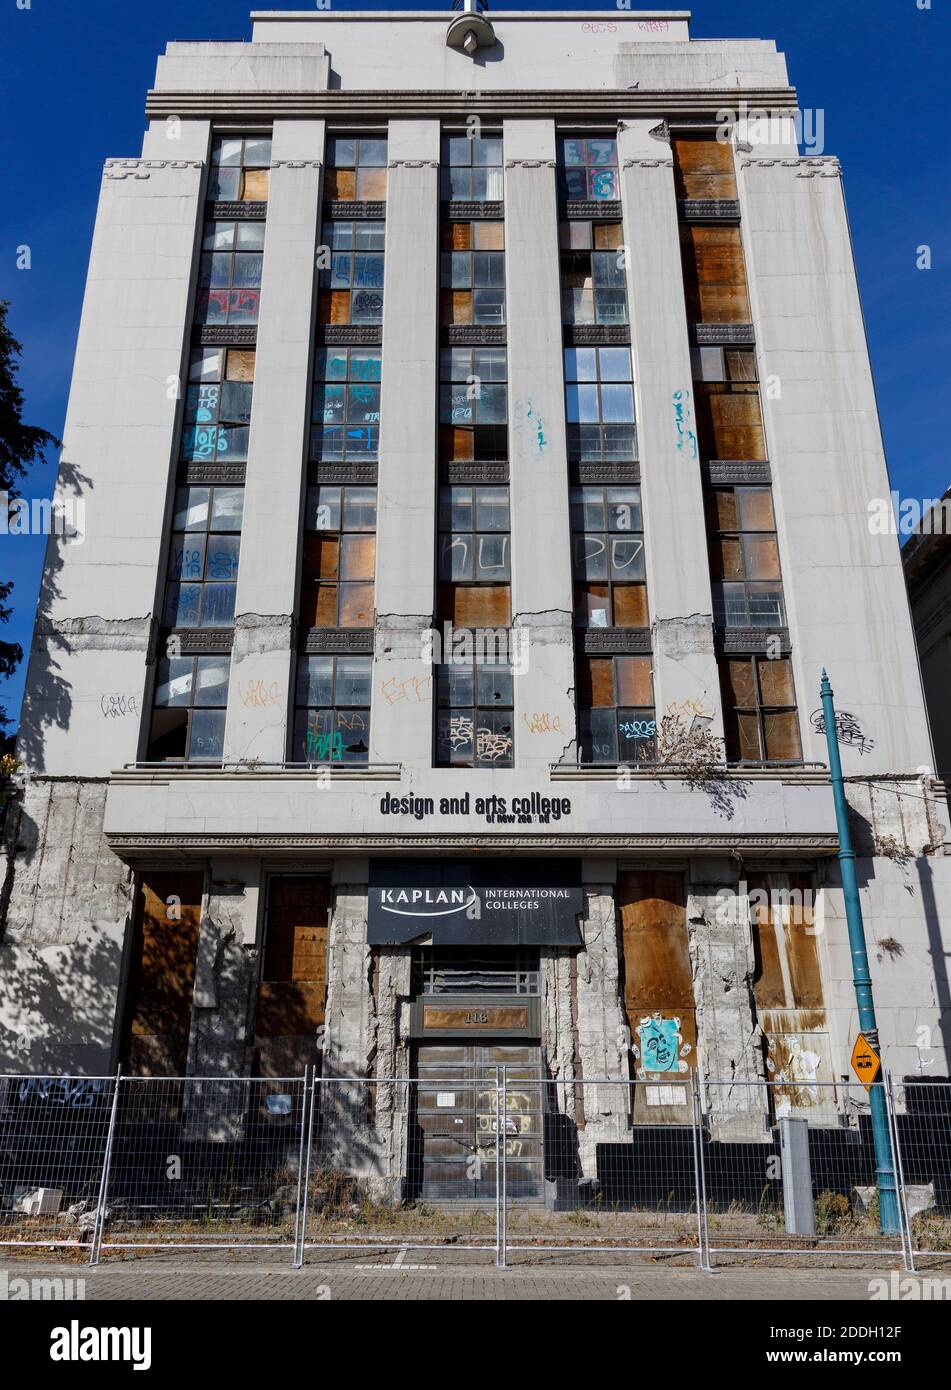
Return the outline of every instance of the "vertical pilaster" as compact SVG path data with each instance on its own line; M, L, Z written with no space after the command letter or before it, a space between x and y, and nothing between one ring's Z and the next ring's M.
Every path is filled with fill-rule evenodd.
M575 730L571 568L554 125L552 121L506 121L504 125L506 271L511 485L513 620L522 653L527 640L527 667L515 680L516 766L539 769L560 760Z
M672 158L669 143L650 133L650 121L627 124L619 133L619 153L634 363L649 595L651 611L656 705L660 718L674 703L715 716L712 733L722 736L718 679L713 640L712 607L696 425L693 410L692 375L686 318Z
M440 127L437 121L392 121L389 126L389 158L385 262L380 455L378 497L375 663L371 710L371 762L388 762L423 768L431 767L433 746L433 668L424 659L423 633L432 626L435 595L436 461L438 377L438 252Z
M309 414L311 347L313 332L324 122L275 122L273 141L240 560L225 749L225 761L255 760L280 764L286 755L288 710L293 704L295 615Z

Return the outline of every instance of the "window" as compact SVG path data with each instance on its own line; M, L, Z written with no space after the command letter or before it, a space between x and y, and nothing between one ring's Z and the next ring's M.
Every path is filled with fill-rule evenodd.
M331 267L320 270L319 283L322 291L318 303L318 322L330 324L381 324L383 307L385 223L377 221L348 221L332 220L327 223L325 231L330 252Z
M628 321L627 298L621 223L570 222L561 224L561 271L563 323L571 324L626 325Z
M327 173L324 178L324 196L330 203L383 203L387 194L387 137L378 135L362 136L332 135L327 144Z
M444 461L469 460L505 460L508 455L507 404L507 364L505 348L444 349L440 355L440 425L441 453Z
M413 947L412 952L412 991L414 995L491 993L540 995L540 954L537 948L475 948L471 950L436 950L430 947Z
M503 159L501 134L472 138L465 134L443 136L442 145L441 195L444 201L500 201L503 197Z
M208 325L254 325L258 322L265 229L264 222L214 221L205 224L199 273L199 289L196 306L196 323Z
M310 458L315 461L352 459L373 461L378 458L382 353L380 348L363 349L340 347L333 347L316 351Z
M224 628L233 624L244 493L242 488L189 486L177 489L173 522L172 548L166 593L165 625L170 628Z
M441 322L445 325L469 324L502 326L505 322L505 284L504 223L492 221L444 223L442 229L441 283Z
M159 659L148 756L153 761L167 760L219 762L223 759L224 733L230 666L230 656L206 655Z
M576 625L588 628L645 628L649 627L641 499L639 487L587 485L570 489L570 497Z
M301 601L301 625L306 628L372 628L374 619L376 492L374 487L344 486L320 486L308 489Z
M802 754L791 662L787 659L767 659L758 655L733 659L722 659L720 665L727 756L729 760L741 762L801 762Z
M637 445L631 348L626 347L572 348L565 350L566 408L569 458L575 461L598 462L631 461L637 459Z
M387 195L387 138L377 136L357 137L337 135L329 138L327 144L327 169L325 175L324 197L329 201L351 202L384 201Z
M188 462L243 461L247 459L248 439L255 364L254 349L202 349L192 353L186 395L181 451L182 460Z
M246 202L259 202L268 200L269 167L271 162L272 144L270 136L242 137L215 137L212 143L211 168L208 196L211 201Z
M728 225L681 225L680 236L688 321L705 323L750 323L751 316L740 227Z
M766 487L725 487L708 489L705 494L711 573L714 583L714 619L720 626L779 628L786 624L775 522L770 489Z
M442 766L489 767L512 767L514 746L513 677L509 664L487 659L476 653L472 658L441 666L437 670L437 762Z
M676 194L678 198L709 200L735 200L737 196L733 149L731 143L713 138L701 139L675 136L671 141L674 157Z
M509 491L506 486L453 486L441 488L439 520L440 538L439 577L442 582L506 582L510 580Z
M608 136L588 139L564 138L559 141L559 193L561 198L572 201L614 201L620 198L617 140Z
M632 763L654 761L656 754L656 729L650 656L615 656L602 658L580 658L577 671L580 747L581 761L587 763Z
M296 694L295 761L309 763L367 763L369 754L369 730L372 657L366 656L303 655L299 662Z

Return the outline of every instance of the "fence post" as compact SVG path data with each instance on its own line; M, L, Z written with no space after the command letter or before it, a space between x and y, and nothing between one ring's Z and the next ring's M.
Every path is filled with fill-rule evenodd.
M813 1238L816 1233L809 1141L808 1120L783 1116L779 1121L785 1226L787 1234Z
M90 1253L88 1263L90 1267L98 1265L101 1251L102 1235L105 1216L105 1205L108 1188L115 1130L122 1068L118 1065L114 1085L114 1090L105 1150L95 1220L90 1245Z
M304 1221L302 1204L302 1195L304 1188L304 1170L306 1146L308 1106L308 1083L310 1071L310 1064L305 1064L302 1086L301 1109L301 1128L300 1133L294 1233L294 1249L292 1259L292 1268L301 1268L303 1261L303 1237Z
M705 1161L703 1149L703 1122L699 1078L698 1072L694 1069L691 1073L692 1083L695 1183L698 1215L699 1268L706 1272L714 1272L714 1268L710 1255L708 1223L707 1218L707 1203Z
M496 1268L501 1267L501 1236L500 1175L501 1171L500 1142L501 1123L500 1116L500 1092L499 1067L495 1066L495 1073L495 1152L496 1186L495 1202L496 1210Z
M883 1077L886 1105L892 1139L892 1146L895 1159L898 1196L902 1237L902 1254L904 1267L907 1272L915 1272L914 1250L907 1204L907 1196L902 1153L899 1138L896 1112L894 1102L893 1082L891 1072L887 1070Z
M299 1236L296 1257L296 1267L300 1268L304 1262L304 1250L306 1239L306 1232L312 1152L314 1115L317 1106L316 1077L316 1065L311 1070L309 1091L305 1090L304 1107L306 1118L306 1150L304 1160L303 1179Z
M503 1064L502 1069L502 1088L501 1103L502 1113L500 1129L505 1128L500 1141L501 1155L501 1166L497 1165L497 1175L501 1170L501 1212L500 1253L501 1257L500 1268L507 1269L507 1176L506 1171L507 1129L507 1066Z

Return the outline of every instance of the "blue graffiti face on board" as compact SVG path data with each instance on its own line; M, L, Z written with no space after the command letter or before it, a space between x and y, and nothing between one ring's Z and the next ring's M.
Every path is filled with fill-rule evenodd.
M644 1070L650 1072L667 1072L679 1069L679 1045L680 1041L679 1020L650 1018L639 1027L641 1059Z

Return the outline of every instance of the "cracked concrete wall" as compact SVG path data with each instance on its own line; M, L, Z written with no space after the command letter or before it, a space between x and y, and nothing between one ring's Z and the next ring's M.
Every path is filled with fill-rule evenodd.
M755 966L751 933L743 899L742 911L726 912L718 896L724 888L737 895L740 882L736 860L692 860L688 874L687 931L697 1019L697 1060L700 1076L719 1082L753 1083L765 1080L761 1044L762 1031L757 1020L752 988ZM704 1086L704 1107L712 1136L723 1142L761 1142L767 1137L768 1097L765 1087L749 1084Z
M806 759L827 760L825 737L817 728L819 671L828 666L839 714L847 710L857 720L862 737L839 741L846 774L906 773L932 763L931 744L897 536L872 534L868 504L891 497L840 171L837 160L770 157L736 156L744 242L763 397L783 581Z
M576 1011L578 1071L587 1084L583 1087L584 1124L579 1126L579 1153L583 1178L594 1182L598 1176L598 1145L620 1143L626 1139L630 1121L629 1086L591 1084L598 1082L629 1082L630 1075L627 1057L627 1029L620 991L618 927L613 883L593 884L586 884L586 914L581 923L584 950L577 955Z
M18 754L30 770L74 776L99 776L137 757L146 685L148 652L157 576L164 566L166 541L163 526L170 496L170 468L177 436L181 376L197 266L196 253L210 126L202 121L182 123L183 140L148 160L108 161L103 176L57 478L57 498L85 504L82 542L52 535L48 543L18 739Z
M27 778L21 797L9 810L5 830L4 914L0 924L0 1072L108 1074L113 1064L113 1041L125 935L132 899L130 871L106 848L102 828L107 787L103 780Z
M259 970L259 949L257 939L258 908L261 889L260 862L239 859L231 861L213 860L207 885L198 943L188 1061L188 1074L218 1077L251 1075L253 1061L254 1017Z
M316 275L325 130L324 121L276 121L274 125L256 357L226 734L225 760L282 763L287 753L289 720L294 707L293 675L302 516L310 433L309 414Z

